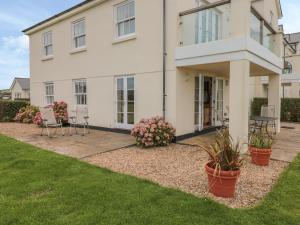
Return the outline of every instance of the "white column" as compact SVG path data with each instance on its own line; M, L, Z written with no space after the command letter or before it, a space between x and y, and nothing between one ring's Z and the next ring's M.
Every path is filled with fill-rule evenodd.
M245 36L249 36L250 34L251 14L251 0L231 0L230 22L231 36L234 37Z
M270 75L269 78L268 98L268 105L272 105L275 106L275 112L276 116L278 119L276 123L277 127L277 131L279 134L280 130L280 126L281 106L281 97L280 93L281 85L281 76L277 74L275 75Z
M239 141L243 144L248 142L249 103L249 92L250 86L249 88L250 76L250 62L247 60L241 60L237 61L230 61L230 71L229 102L229 130L232 137L234 141Z

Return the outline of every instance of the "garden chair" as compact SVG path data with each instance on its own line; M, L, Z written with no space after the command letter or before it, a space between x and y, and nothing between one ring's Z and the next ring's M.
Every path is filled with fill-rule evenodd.
M55 117L55 112L54 114L53 108L49 107L43 108L41 106L40 110L42 121L42 127L41 136L43 136L43 132L45 128L48 136L50 139L51 135L49 128L55 128L54 135L56 134L58 128L62 128L61 129L62 136L64 136L64 132L63 125L61 120L57 121Z
M84 136L86 133L86 128L88 131L87 130L88 135L90 133L89 124L88 119L89 121L88 111L88 107L86 106L76 106L73 112L74 115L69 117L70 120L69 121L70 127L69 125L70 136L72 127L75 129L75 133L78 134L77 127L83 127L83 131L82 135Z
M275 106L273 105L263 105L261 108L261 116L264 117L271 117L275 118L276 116ZM275 119L273 122L269 122L268 125L268 127L271 127L273 131L272 131L274 136L275 134L276 136L276 124Z

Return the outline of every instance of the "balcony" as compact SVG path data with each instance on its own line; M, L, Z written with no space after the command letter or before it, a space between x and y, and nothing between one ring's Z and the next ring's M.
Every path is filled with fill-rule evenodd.
M232 35L231 29L237 26L239 20L232 17L233 10L233 6L230 0L224 1L225 0L210 4L179 13L180 19L179 46L176 50L176 54L175 58L177 67L192 67L201 70L205 70L213 73L220 72L218 68L223 68L222 71L225 75L228 74L229 62L233 60L247 60L251 61L252 74L259 76L264 74L281 73L283 62L281 57L276 54L276 33L273 29L253 7L248 11L251 16L251 24L249 24L249 32L242 35Z

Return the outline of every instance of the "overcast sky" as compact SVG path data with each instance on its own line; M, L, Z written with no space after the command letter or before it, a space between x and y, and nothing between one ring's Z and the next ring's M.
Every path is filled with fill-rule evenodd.
M0 89L9 88L10 85L14 77L29 77L29 69L28 38L22 34L22 30L61 11L66 9L82 1L83 0L5 0L1 0L0 15L0 25L1 23L0 32ZM300 31L300 0L281 0L284 16L281 22L284 26L285 32L288 33L296 32Z

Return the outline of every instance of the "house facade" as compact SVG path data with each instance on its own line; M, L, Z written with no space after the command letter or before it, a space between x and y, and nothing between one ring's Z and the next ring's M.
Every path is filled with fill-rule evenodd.
M282 84L281 87L281 98L300 98L300 48L299 44L300 40L300 33L294 33L290 34L286 34L284 44L284 62L285 68L281 77ZM256 88L255 97L261 97L266 98L268 95L268 86L269 84L268 77L262 77L256 81Z
M10 88L11 98L12 100L23 99L30 99L30 79L28 78L15 78L12 83L12 84Z
M80 4L24 31L30 39L31 104L42 106L61 100L67 101L70 110L77 105L87 105L90 116L90 124L97 127L129 129L142 118L159 115L163 116L177 128L177 136L187 135L214 126L220 125L222 116L228 115L231 135L236 139L248 138L249 101L252 94L253 79L258 76L270 76L269 103L275 106L280 114L280 75L283 68L283 35L278 26L278 19L282 17L280 0L224 0L220 1L178 0L90 0Z

